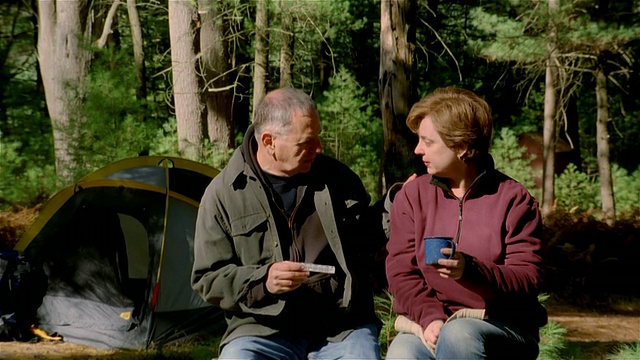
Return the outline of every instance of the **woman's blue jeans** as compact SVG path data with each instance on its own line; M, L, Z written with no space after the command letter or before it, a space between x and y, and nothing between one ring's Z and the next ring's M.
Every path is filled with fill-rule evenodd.
M314 349L309 349L309 340L304 337L286 337L276 334L267 337L245 336L234 339L223 347L218 360L249 360L284 359L288 360L301 359L380 359L380 350L377 337L377 330L375 324L354 329L342 342L330 342L326 341Z
M533 334L522 331L500 322L470 318L460 318L447 323L442 328L436 344L436 359L440 360L501 359L536 359L539 352L537 337ZM433 359L435 358L416 335L405 333L400 333L393 340L387 352L386 359Z

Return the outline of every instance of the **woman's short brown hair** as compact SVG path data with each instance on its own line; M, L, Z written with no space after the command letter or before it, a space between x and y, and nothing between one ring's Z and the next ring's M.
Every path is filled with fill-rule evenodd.
M473 92L453 86L439 88L413 105L407 117L406 124L416 134L421 122L428 116L446 146L452 149L467 149L466 159L474 159L477 155L488 153L492 136L492 125L491 110L488 104Z

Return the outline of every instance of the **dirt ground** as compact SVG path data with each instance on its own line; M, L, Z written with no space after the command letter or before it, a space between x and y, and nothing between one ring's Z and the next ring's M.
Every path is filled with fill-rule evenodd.
M589 359L606 359L605 355L619 344L640 341L640 315L636 312L629 314L602 314L595 312L580 311L567 307L549 308L549 320L557 322L567 330L566 341L578 343L589 351L589 353L594 356ZM61 359L72 356L86 358L92 358L107 357L115 351L90 347L64 342L41 341L36 343L12 342L0 342L0 359Z

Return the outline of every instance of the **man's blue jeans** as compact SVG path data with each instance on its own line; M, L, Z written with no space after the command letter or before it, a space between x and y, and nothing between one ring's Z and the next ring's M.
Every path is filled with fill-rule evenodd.
M454 359L458 360L481 359L536 359L539 353L538 340L532 335L499 322L469 318L459 318L448 323L442 328L436 344L436 359L441 360ZM434 359L431 353L416 335L405 333L400 333L395 337L387 352L386 359Z
M373 359L380 359L380 351L375 324L354 329L342 342L325 342L313 349L309 349L309 340L303 337L294 338L281 336L276 334L267 337L245 336L234 339L223 347L218 360L241 360L284 359L288 360L301 359Z

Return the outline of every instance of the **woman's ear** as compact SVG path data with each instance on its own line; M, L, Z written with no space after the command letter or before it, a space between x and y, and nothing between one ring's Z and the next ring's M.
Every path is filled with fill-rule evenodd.
M462 161L466 161L469 157L469 149L467 148L462 149L458 150L457 155L458 158Z

